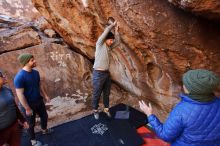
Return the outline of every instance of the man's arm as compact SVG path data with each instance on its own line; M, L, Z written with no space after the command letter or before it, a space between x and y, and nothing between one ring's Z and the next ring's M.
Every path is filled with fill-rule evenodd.
M182 121L181 115L179 114L179 110L180 110L178 106L175 107L170 114L168 118L164 124L160 122L160 120L153 114L153 110L150 102L148 105L143 101L139 101L140 108L148 117L148 121L158 136L162 139L166 141L170 142L176 139L182 132L184 128Z
M174 140L180 136L183 131L184 127L182 123L182 119L180 115L178 115L178 114L174 108L174 112L173 110L164 124L160 122L160 121L156 116L152 114L153 115L148 116L148 120L150 124L158 136L165 141L170 142L174 141Z
M23 124L26 120L24 119L26 118L24 118L16 104L15 102L16 111L17 117Z
M16 87L16 93L19 100L22 105L25 109L26 111L26 115L32 115L32 110L27 102L27 101L24 95L24 88L19 88L17 89Z
M42 81L40 81L40 91L44 98L45 98L46 102L50 102L50 98L47 94L44 87L43 88Z
M104 44L105 41L108 34L111 30L116 24L117 23L112 23L112 24L106 27L104 31L98 39L96 43L96 45L100 45Z
M118 23L116 24L117 26L115 28L115 40L111 47L113 49L119 46L120 44L120 36L118 31L119 27Z

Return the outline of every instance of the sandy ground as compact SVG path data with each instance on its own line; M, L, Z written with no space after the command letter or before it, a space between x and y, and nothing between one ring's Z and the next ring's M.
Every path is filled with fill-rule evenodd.
M49 119L48 122L48 127L53 127L64 123L70 121L78 119L87 115L91 114L92 110L87 107L86 103L88 96L89 95L82 96L79 91L78 94L71 95L67 95L64 97L58 96L54 98L49 102L51 103L46 103L46 105L48 112ZM38 132L39 128L39 118L37 118L37 124L36 129Z

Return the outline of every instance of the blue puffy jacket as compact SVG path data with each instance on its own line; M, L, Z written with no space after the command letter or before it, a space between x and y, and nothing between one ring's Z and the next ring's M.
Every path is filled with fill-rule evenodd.
M216 97L213 101L206 103L199 102L191 99L185 95L179 95L182 99L175 107L170 114L170 115L163 125L155 115L150 115L148 118L149 123L155 131L158 137L172 144L170 146L220 146L220 99Z

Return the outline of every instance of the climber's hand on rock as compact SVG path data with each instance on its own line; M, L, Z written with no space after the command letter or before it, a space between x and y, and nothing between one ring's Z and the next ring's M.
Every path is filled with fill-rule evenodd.
M117 23L115 27L115 32L118 32L119 28L119 23Z
M117 26L117 21L114 21L113 26Z

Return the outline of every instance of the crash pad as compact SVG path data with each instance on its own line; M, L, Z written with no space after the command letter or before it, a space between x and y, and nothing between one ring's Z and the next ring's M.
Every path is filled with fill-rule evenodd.
M121 146L119 145L128 146L139 146L144 143L143 139L137 134L136 128L142 126L146 124L146 115L131 107L129 107L129 119L124 120L120 120L112 118L109 119L104 113L100 113L100 120L95 120L92 114L84 117L80 119L61 124L61 125L53 127L54 133L47 135L43 135L40 132L36 134L37 140L39 140L43 143L49 146ZM126 109L127 105L123 104L118 104L110 108L110 111L113 117L118 110L122 111ZM22 137L22 146L31 146L28 135Z

